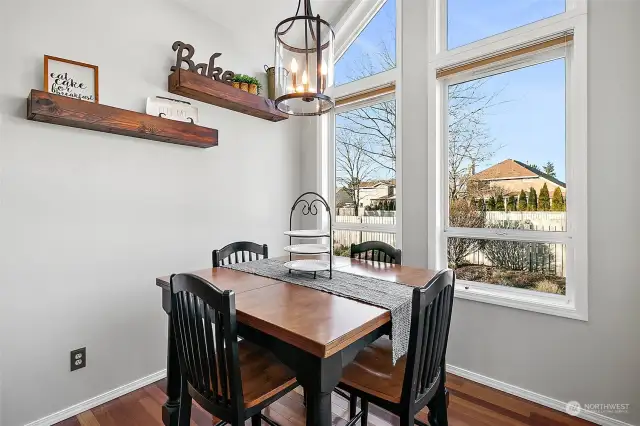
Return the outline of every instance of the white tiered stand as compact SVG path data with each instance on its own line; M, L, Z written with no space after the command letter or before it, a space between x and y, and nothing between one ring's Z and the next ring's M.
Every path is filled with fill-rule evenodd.
M328 204L324 198L318 194L313 192L307 192L299 197L294 204L291 210L290 223L291 229L291 220L294 212L298 204L303 204L302 211L302 215L318 215L318 209L316 203L321 203L329 215L330 230L293 230L285 231L285 235L290 236L290 245L284 248L285 251L290 253L290 261L285 263L284 266L289 269L289 272L294 271L313 273L315 279L318 272L329 271L331 279L332 277L332 240L331 213ZM294 238L303 240L307 239L330 239L328 244L309 243L291 244ZM319 256L329 254L329 261L318 259L301 259L293 260L293 255L317 255ZM308 195L312 195L316 197L310 202L303 198Z

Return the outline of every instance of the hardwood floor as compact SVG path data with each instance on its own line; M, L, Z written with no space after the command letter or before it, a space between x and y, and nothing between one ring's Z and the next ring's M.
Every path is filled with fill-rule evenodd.
M448 375L447 386L451 393L449 409L449 425L454 426L563 426L592 425L591 423L496 390L456 376ZM161 415L161 406L166 400L164 392L166 382L160 381L59 423L55 426L163 426ZM303 405L301 392L298 388L270 406L264 413L282 426L305 426L305 409ZM369 424L374 426L398 425L398 418L370 404ZM348 402L335 394L332 399L333 405L333 426L344 426L348 417ZM194 403L191 426L212 426L212 417ZM417 418L427 422L426 412L421 412Z

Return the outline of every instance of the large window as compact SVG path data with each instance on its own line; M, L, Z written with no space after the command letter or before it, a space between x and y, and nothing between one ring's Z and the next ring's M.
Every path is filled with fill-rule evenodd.
M515 28L563 13L566 7L566 0L488 0L484 1L472 0L448 0L446 13L447 35L447 46L450 50Z
M436 44L431 64L430 94L433 98L433 112L430 142L437 146L432 165L440 170L432 187L435 197L431 223L435 237L433 266L455 268L458 281L457 296L572 317L586 319L586 167L586 34L586 12L581 1L567 8L564 0L471 2L464 0L433 1L443 7L436 19L446 19L446 24L435 27L447 29L447 37L432 33L432 42ZM449 53L452 48L473 43L461 53Z
M370 2L360 2L353 15L361 17L361 22L354 22L353 16L347 17L353 26L338 33L337 38L349 37L342 41L344 53L336 64L336 82L341 85L332 89L331 95L337 99L335 111L329 116L328 129L326 173L329 196L333 206L334 220L334 244L335 254L349 255L350 245L368 241L382 241L394 246L399 246L398 230L399 226L398 213L401 204L398 177L399 156L396 126L397 110L395 95L396 63L396 0L378 0Z
M396 0L386 0L368 24L350 44L335 65L335 85L341 85L395 68L396 64Z

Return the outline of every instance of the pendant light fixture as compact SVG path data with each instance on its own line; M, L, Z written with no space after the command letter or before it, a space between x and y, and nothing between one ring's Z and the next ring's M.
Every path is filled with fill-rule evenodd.
M311 7L310 0L299 0L295 16L285 19L278 24L275 30L275 105L281 111L288 114L298 116L309 116L320 115L330 111L334 106L334 100L325 94L326 90L333 85L334 73L334 44L335 34L330 24L318 15L314 16Z

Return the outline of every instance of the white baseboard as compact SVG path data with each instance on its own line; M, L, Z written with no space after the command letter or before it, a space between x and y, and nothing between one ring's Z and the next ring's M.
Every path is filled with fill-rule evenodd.
M558 411L565 412L567 403L503 382L471 371L447 364L447 372L461 377L504 392L547 407ZM577 417L587 420L602 426L634 426L630 424L600 414L582 409Z
M77 415L122 396L162 379L166 376L166 370L162 370L99 395L57 412L30 423L24 426L50 426L61 421Z

